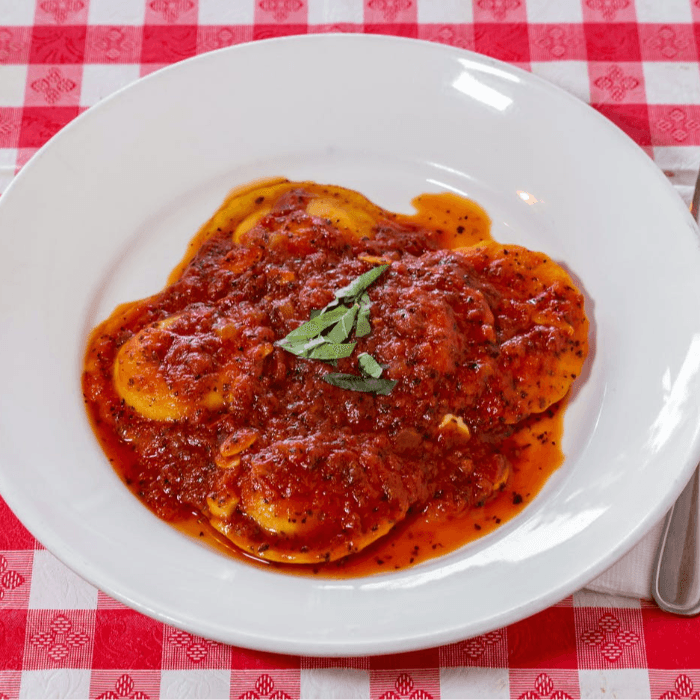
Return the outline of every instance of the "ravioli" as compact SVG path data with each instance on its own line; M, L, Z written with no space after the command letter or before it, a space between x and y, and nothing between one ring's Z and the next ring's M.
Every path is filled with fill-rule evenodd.
M131 490L160 517L175 522L196 516L245 553L262 560L302 565L346 559L392 536L398 525L431 508L447 521L478 508L506 491L522 450L522 431L534 417L558 408L582 370L588 348L588 326L583 296L565 270L544 254L490 240L487 216L478 206L450 194L425 196L415 217L386 212L356 192L339 187L275 179L237 189L197 235L164 290L151 297L119 307L89 338L83 381L87 409L101 443ZM352 290L378 266L369 285L353 296ZM334 313L325 330L319 324Z

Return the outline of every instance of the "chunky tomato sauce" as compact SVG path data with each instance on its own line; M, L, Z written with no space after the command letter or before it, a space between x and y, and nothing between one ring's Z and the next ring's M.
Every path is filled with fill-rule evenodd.
M401 568L453 549L489 531L522 509L561 462L561 417L564 398L585 359L587 326L581 295L564 272L542 254L490 242L488 216L476 205L452 195L426 195L416 200L417 215L403 216L380 210L356 194L301 182L244 191L249 208L228 217L226 207L203 228L162 293L121 307L91 334L82 382L88 414L106 454L131 491L157 515L227 551L290 570L349 576ZM278 343L334 299L334 293L379 263L389 267L367 291L371 306L371 333L357 338L353 354L333 362L297 357ZM359 374L357 355L370 354L395 384L388 394L353 391L323 381L329 372Z

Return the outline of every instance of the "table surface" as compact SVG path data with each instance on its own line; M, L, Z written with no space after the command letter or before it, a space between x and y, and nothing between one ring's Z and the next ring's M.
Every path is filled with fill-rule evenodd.
M86 109L119 88L162 67L200 53L238 43L307 32L362 32L399 35L449 44L493 56L538 74L586 101L629 134L680 188L692 186L700 159L700 0L0 0L0 191L50 137ZM400 655L331 659L275 655L222 645L156 622L116 602L73 574L33 539L0 498L0 699L17 697L144 698L283 698L310 697L433 698L444 697L513 698L617 697L700 698L700 619L678 619L663 613L651 602L582 591L529 619L456 644Z

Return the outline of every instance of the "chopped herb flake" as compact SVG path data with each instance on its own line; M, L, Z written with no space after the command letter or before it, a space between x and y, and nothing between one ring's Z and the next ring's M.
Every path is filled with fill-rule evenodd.
M362 372L367 375L374 378L379 378L383 372L382 366L368 353L361 353L358 357L358 363Z

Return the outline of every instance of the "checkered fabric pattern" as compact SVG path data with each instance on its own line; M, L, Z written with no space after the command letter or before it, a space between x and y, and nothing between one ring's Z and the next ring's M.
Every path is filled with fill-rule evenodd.
M700 697L700 620L675 618L644 601L581 592L526 620L458 643L413 653L355 658L312 658L256 652L212 642L150 619L109 598L71 572L36 542L0 501L0 698L383 698L577 698L581 697L690 698Z
M0 191L45 141L80 113L115 90L159 68L197 54L238 43L283 35L331 31L392 34L440 42L485 53L536 73L585 100L628 133L665 171L692 171L700 160L700 73L698 69L698 44L700 40L700 2L696 0L35 0L0 0Z
M700 0L0 0L0 191L47 140L79 114L114 91L162 67L206 51L275 36L316 32L362 32L398 35L445 43L490 55L541 75L593 106L629 134L687 195L700 161ZM456 644L409 654L343 659L304 658L255 652L211 642L149 619L112 600L73 574L32 538L0 499L0 698L199 698L436 698L440 697L545 698L607 697L700 698L700 620L672 618L645 601L581 592L529 619Z

